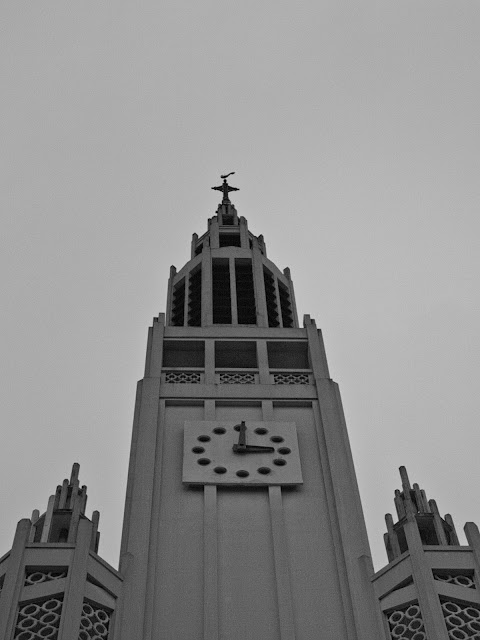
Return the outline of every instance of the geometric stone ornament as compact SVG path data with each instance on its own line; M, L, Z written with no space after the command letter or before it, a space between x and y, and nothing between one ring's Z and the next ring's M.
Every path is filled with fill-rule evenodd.
M198 372L182 372L172 371L165 373L165 383L187 384L196 383L201 383L201 374Z
M463 604L451 601L442 601L442 608L450 640L468 640L471 638L480 638L480 610L475 606L468 604Z
M477 589L472 575L468 575L464 573L460 574L455 574L441 573L434 571L434 579L440 581L453 584L457 586L461 586L472 589Z
M256 380L256 375L252 373L236 372L223 372L218 375L219 380L217 381L221 384L255 384Z
M57 596L26 604L20 605L16 625L14 636L14 640L39 640L42 638L50 640L56 640L58 636L58 632L62 608L62 602L63 596Z
M297 385L299 384L306 385L310 384L310 377L308 373L274 373L273 376L274 384L279 385Z
M100 607L88 602L84 602L83 606L80 626L81 628L78 640L106 640L108 637L110 618L110 613Z
M57 568L53 570L48 568L38 567L33 568L35 569L31 569L26 572L25 582L25 586L27 586L61 579L67 577L67 568Z
M393 611L388 614L388 618L391 640L426 640L426 635L420 609L417 604L413 604L407 607Z
M265 486L271 485L291 486L303 484L296 427L295 423L277 422L252 422L196 421L185 422L184 433L183 480L184 484L198 485ZM242 429L245 435L246 447L244 452L235 452L233 447L238 445ZM264 448L255 450L256 446Z

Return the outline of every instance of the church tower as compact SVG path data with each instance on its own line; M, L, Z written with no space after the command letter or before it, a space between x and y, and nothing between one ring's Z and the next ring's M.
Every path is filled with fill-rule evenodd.
M387 513L385 543L389 564L374 574L338 387L330 378L321 333L308 315L299 327L290 270L280 270L268 258L263 237L253 235L230 201L229 192L238 190L222 179L223 199L203 236L193 235L190 261L179 271L171 267L166 315L160 314L149 330L144 378L138 384L129 467L119 572L98 556L98 512L86 516L86 487L80 485L78 464L50 498L45 513L19 521L11 551L0 558L0 640L480 640L480 533L473 522L464 527L469 546L460 545L451 516L441 517L436 504L400 469L402 489L395 492L396 520Z
M114 640L318 640L370 640L383 637L384 627L371 579L373 570L338 387L330 378L321 333L308 315L299 327L290 269L281 270L268 259L263 236L254 236L228 197L233 188L222 175L223 199L203 236L193 235L190 260L179 271L171 267L166 317L161 313L149 330L145 375L138 385L128 479L120 567L124 582L115 625Z

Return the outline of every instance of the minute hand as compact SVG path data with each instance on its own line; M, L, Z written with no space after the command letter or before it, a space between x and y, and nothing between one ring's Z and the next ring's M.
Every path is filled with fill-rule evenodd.
M240 446L234 443L233 447L233 451L237 453L268 453L274 452L274 447L264 446L250 445L246 445Z

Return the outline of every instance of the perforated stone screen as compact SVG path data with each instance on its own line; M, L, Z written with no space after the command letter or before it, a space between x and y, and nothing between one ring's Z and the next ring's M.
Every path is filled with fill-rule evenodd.
M57 640L63 601L63 596L58 596L36 602L20 605L18 613L14 636L14 640L38 640L42 639Z
M388 616L388 621L390 632L390 637L395 640L426 640L426 635L419 605L413 604L407 607L393 611Z
M186 384L197 384L201 383L201 372L196 372L166 371L165 374L165 383Z
M219 374L219 380L220 384L254 384L256 380L255 379L255 374L251 373L233 372L223 372Z
M67 568L62 568L62 567L51 570L40 567L31 569L26 572L25 581L25 586L27 586L51 581L58 580L67 576Z
M439 572L434 572L434 579L440 581L453 584L460 586L466 587L471 589L475 589L476 587L473 577L473 575L461 574L452 575L447 573Z
M310 382L308 374L304 373L287 373L275 373L273 377L274 377L274 384L279 385L291 385L295 384L308 385Z
M109 628L111 616L109 612L102 608L92 603L84 602L82 610L82 614L80 626L81 627L78 640L107 640L109 633Z
M468 640L472 638L480 639L480 610L475 606L467 604L462 604L451 601L443 601L441 604L450 640Z

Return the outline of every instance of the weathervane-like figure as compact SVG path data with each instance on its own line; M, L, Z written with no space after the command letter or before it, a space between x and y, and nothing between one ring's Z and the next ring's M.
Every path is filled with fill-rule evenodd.
M221 186L211 187L215 190L222 191L223 195L222 204L231 204L229 197L228 192L240 190L237 188L233 187L228 184L226 180L229 176L234 174L236 172L231 172L225 175L220 175L223 180L223 184Z

